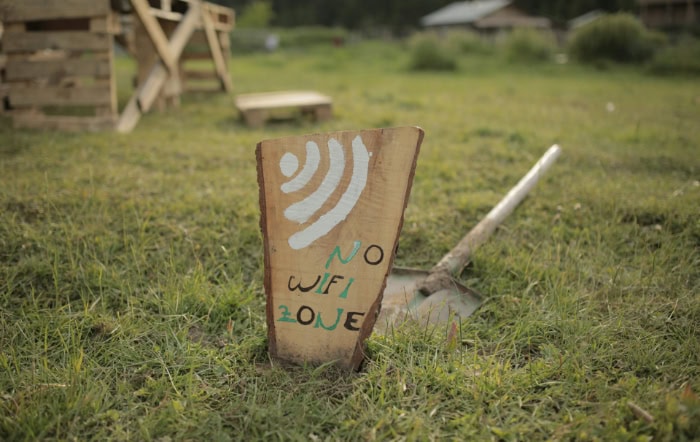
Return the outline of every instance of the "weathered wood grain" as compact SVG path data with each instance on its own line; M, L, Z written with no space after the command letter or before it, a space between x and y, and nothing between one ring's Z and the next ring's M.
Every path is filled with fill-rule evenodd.
M265 258L265 289L267 297L267 317L270 353L275 357L297 363L322 363L334 361L342 367L358 369L364 357L364 341L370 334L376 320L386 279L391 267L424 131L416 127L340 132L291 137L264 141L257 145L257 158Z
M111 10L110 0L63 0L59 1L41 0L0 0L0 5L5 15L2 19L7 22L19 22L37 20L47 20L67 18L103 16L109 14Z
M111 67L109 58L97 59L84 59L62 58L61 59L47 60L14 59L7 64L6 73L6 80L11 81L29 80L40 78L54 78L70 76L107 77L111 76Z
M91 106L110 105L112 102L111 90L109 85L100 85L88 87L36 87L14 83L10 83L10 89L9 91L10 101L13 106Z
M42 50L66 50L73 51L96 50L102 50L111 49L111 42L112 36L108 34L104 34L78 31L54 32L15 32L11 31L4 34L3 41L3 50L8 54L19 52L30 52Z

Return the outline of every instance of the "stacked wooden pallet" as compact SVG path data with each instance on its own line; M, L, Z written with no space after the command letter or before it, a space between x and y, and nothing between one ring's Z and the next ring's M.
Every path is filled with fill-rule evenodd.
M119 31L119 22L108 1L82 0L67 0L60 2L47 2L43 0L23 0L19 2L10 2L4 11L4 26L3 49L6 56L6 76L7 92L13 111L13 119L15 127L52 128L67 130L96 130L114 127L118 117L117 109L116 86L113 73L113 35Z
M0 10L5 29L3 46L7 59L7 93L15 127L52 128L64 130L88 130L115 129L122 132L132 131L143 112L172 103L177 104L182 89L182 78L187 76L182 55L185 48L199 32L206 45L207 58L213 62L213 68L208 77L218 80L217 90L231 91L232 87L228 67L229 50L228 36L235 19L233 10L199 0L64 0L60 2L40 0L0 0ZM113 49L115 36L128 47L138 62L137 88L122 113L118 114ZM133 35L121 35L123 21L134 23ZM188 75L201 78L205 75L195 72Z

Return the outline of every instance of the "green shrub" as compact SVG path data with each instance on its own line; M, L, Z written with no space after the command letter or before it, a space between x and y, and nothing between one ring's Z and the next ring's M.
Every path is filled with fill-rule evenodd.
M572 57L583 62L598 62L602 60L609 60L624 63L637 63L647 61L652 57L655 45L659 39L658 34L650 33L633 15L623 13L609 15L583 26L573 34L569 44L569 52Z
M539 62L551 60L556 48L556 44L552 35L539 31L531 29L517 29L507 35L501 44L502 44L507 60L513 62Z
M240 28L263 28L268 26L274 17L274 11L270 2L261 0L256 0L245 8L237 19L237 26Z
M457 53L468 54L485 54L492 53L494 49L492 44L486 41L475 32L466 30L452 30L447 33L446 37L448 46Z
M418 33L413 36L409 42L410 52L411 57L409 67L413 70L456 70L457 64L454 51L450 49L447 43L434 34L430 33Z
M700 75L700 41L691 37L681 39L676 45L668 46L656 52L653 58L649 63L648 68L651 73L662 75L684 74L685 75Z

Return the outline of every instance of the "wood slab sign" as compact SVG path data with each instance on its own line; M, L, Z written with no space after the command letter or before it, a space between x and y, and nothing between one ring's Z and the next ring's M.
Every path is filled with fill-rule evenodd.
M269 351L273 357L299 364L318 364L331 362L348 369L358 369L364 357L364 341L371 333L377 317L387 276L390 271L414 174L423 132L418 126L397 128L339 132L287 137L259 142L256 152L264 249Z

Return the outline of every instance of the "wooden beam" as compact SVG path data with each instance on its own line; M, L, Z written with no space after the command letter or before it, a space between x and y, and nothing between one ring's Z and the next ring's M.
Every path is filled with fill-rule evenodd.
M150 8L150 14L155 17L159 19L171 21L181 21L183 14L176 12L169 11L165 11L158 9Z
M146 79L132 96L121 116L117 125L117 131L124 133L129 132L134 128L140 118L141 114L149 109L157 97L168 77L168 70L161 61L156 61L153 66L150 73ZM182 52L190 37L201 19L201 7L199 2L191 4L189 9L180 23L173 33L171 39L168 44L169 51L173 57L178 58Z
M168 39L155 17L150 13L151 9L146 0L130 0L138 17L141 21L155 49L157 54L171 73L177 72L177 64L176 59L170 51L168 45Z
M109 14L111 10L110 2L106 0L64 0L58 1L36 0L22 0L16 1L0 0L0 7L5 7L3 21L8 22L20 22L36 20L49 20L67 18L100 16Z
M214 62L215 68L221 82L222 88L227 92L231 92L233 88L231 82L228 69L214 28L210 14L208 12L202 14L202 20L209 48Z
M102 113L98 107L97 114L99 116L105 115L110 117L115 124L118 116L118 102L117 85L114 60L115 55L114 52L114 41L113 38L110 42L110 49L108 52L108 61L110 74L107 78L108 85L110 96L110 103L107 110ZM112 128L115 127L113 123Z
M66 31L64 32L6 32L3 39L3 44L4 52L10 54L16 52L32 52L46 49L57 50L69 50L73 51L84 50L105 50L109 48L112 37L111 35L77 31L73 32Z

